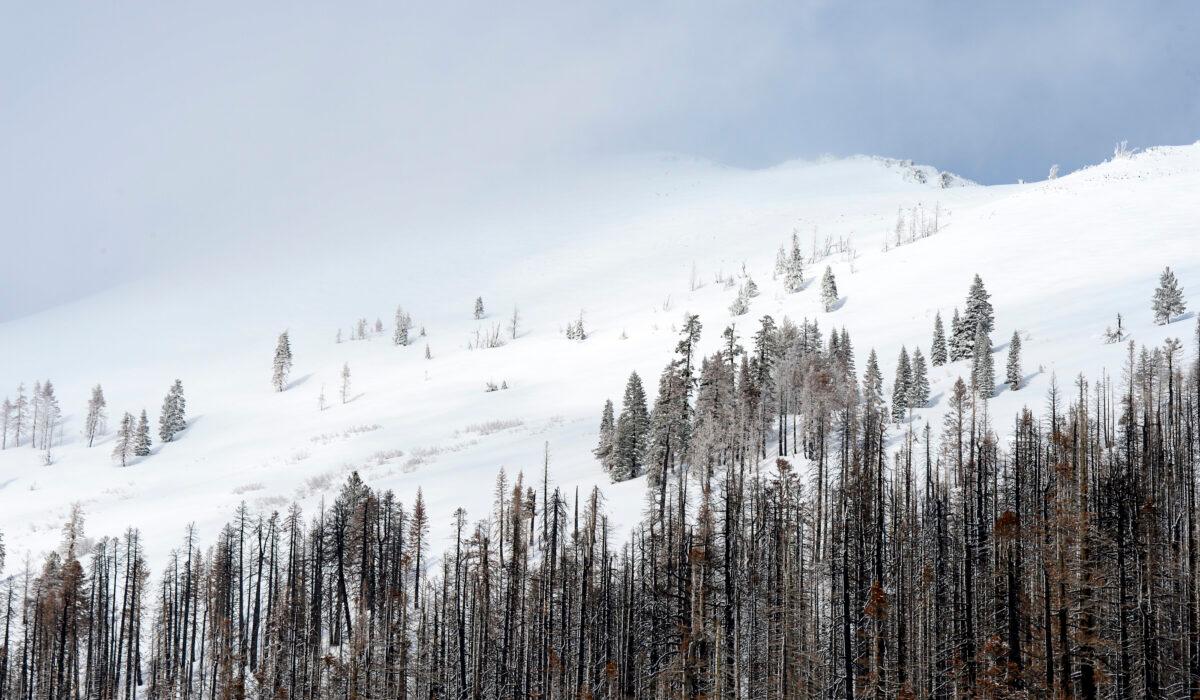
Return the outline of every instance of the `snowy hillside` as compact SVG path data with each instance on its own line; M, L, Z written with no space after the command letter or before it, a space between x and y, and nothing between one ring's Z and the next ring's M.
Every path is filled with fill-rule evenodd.
M594 173L416 227L410 222L319 222L313 244L290 250L224 251L220 260L189 263L43 313L0 324L0 398L50 378L65 416L50 464L27 444L0 452L0 526L9 547L9 572L25 557L54 547L70 504L82 503L91 537L141 527L152 563L176 546L190 521L209 539L241 501L256 509L283 509L295 499L311 512L355 469L374 487L393 489L405 503L421 488L433 517L435 550L440 550L454 507L486 513L498 468L539 478L546 444L551 479L569 489L608 481L591 454L604 399L618 400L630 370L638 370L650 387L672 352L683 312L697 313L704 325L703 349L712 351L731 322L747 343L759 316L817 319L822 329L846 326L860 354L877 349L888 387L901 346L928 348L935 313L961 307L974 273L983 277L995 308L997 366L1014 329L1023 335L1026 388L999 392L992 405L1000 427L1023 405L1041 407L1050 378L1120 371L1124 349L1100 339L1119 313L1139 344L1192 335L1192 324L1152 325L1149 299L1164 264L1176 270L1192 309L1200 303L1200 144L1152 150L1043 183L984 187L898 161L856 157L746 171L669 158L614 163ZM170 384L178 377L185 387L190 425L180 437L123 468L111 458L113 431L122 412L148 410L153 423ZM827 238L854 249L808 262L806 289L790 295L772 275L776 251L797 229L806 257ZM97 382L108 396L108 433L90 449L82 437L84 407ZM643 484L636 480L605 487L610 509L627 526L641 511ZM287 329L296 359L288 390L277 394L269 384L276 336ZM938 420L949 384L966 369L954 363L931 370L933 405L917 412L917 422ZM937 233L895 248L898 210L939 224ZM716 280L750 274L761 290L745 316L730 317L735 290ZM398 304L427 332L405 348L391 343L391 321ZM505 338L514 306L520 309L519 337L496 349L468 349L477 335L498 326ZM822 312L817 279L830 264L844 301L831 313ZM368 340L348 340L359 317L386 327ZM561 331L582 314L589 338L569 341ZM343 364L351 369L350 401L338 397ZM463 230L487 232L468 248L454 243ZM417 233L431 241L414 255L406 243ZM477 295L487 306L482 322L471 317ZM506 383L508 390L485 392L487 382ZM317 409L322 390L330 406Z

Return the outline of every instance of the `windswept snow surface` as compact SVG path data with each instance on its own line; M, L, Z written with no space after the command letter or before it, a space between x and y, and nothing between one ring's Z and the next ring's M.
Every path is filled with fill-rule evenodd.
M498 469L540 486L544 445L548 445L550 478L570 494L601 483L616 528L629 527L642 511L642 479L610 486L592 455L603 400L619 401L629 371L639 371L650 391L671 355L684 311L701 315L705 351L718 347L722 328L733 322L747 347L760 316L816 318L823 329L846 326L861 370L869 348L877 349L888 387L900 346L928 348L935 311L948 323L977 271L993 297L998 382L1013 329L1022 332L1026 386L1018 392L1000 389L990 409L1001 432L1023 405L1042 408L1052 372L1068 388L1076 374L1120 373L1125 348L1102 343L1101 334L1119 312L1138 344L1180 337L1193 357L1193 320L1153 326L1149 300L1164 264L1176 270L1191 309L1200 304L1200 145L1156 149L1041 183L983 187L952 178L899 161L863 158L791 163L749 172L669 156L626 161L423 223L375 218L318 221L294 250L232 249L46 312L0 324L0 395L14 396L18 382L53 379L65 418L51 466L27 444L0 452L0 527L10 548L9 572L56 545L71 503L82 504L92 538L139 526L155 570L193 522L203 542L211 542L240 502L266 512L298 501L309 514L330 500L351 470L409 503L422 488L434 522L435 550L445 543L454 507L483 518L492 503ZM112 432L122 412L148 410L154 423L167 388L178 377L184 384L191 427L170 444L155 443L153 454L122 468L111 459ZM808 256L815 237L849 238L856 251L809 263L805 290L787 295L771 275L776 251L795 229ZM885 252L900 208L939 211L938 234ZM88 392L100 382L108 398L108 434L89 450L81 435ZM952 380L968 371L964 362L931 369L932 407L915 412L917 425L938 421ZM276 394L270 385L273 344L288 329L296 359L288 391ZM520 337L496 349L467 349L477 329L505 326L515 304L521 311ZM729 317L735 290L713 280L746 271L762 289L746 316ZM398 303L428 332L405 348L391 343L391 319ZM818 277L828 263L844 300L833 313L821 312ZM354 319L384 320L385 332L366 341L348 340ZM568 341L561 330L582 312L589 339ZM352 370L351 400L343 406L339 394L342 363ZM483 322L472 319L474 297L483 296L488 312ZM484 392L488 381L508 382L508 391ZM690 291L693 263L701 286ZM317 410L323 387L330 407Z

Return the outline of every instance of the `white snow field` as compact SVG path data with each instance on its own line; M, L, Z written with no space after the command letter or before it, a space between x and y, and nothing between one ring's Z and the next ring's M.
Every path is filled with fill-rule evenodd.
M1120 373L1125 348L1100 339L1119 312L1138 344L1179 337L1194 358L1192 315L1165 327L1152 324L1150 298L1165 264L1176 270L1191 309L1200 304L1200 143L1151 150L1040 183L984 187L941 176L935 169L868 157L793 163L751 172L666 156L617 163L499 205L492 202L420 229L426 244L415 245L412 226L323 219L294 250L225 251L48 311L0 324L0 398L45 378L53 379L65 417L52 465L27 444L0 452L0 527L9 548L8 574L55 545L70 504L82 503L91 538L139 527L155 571L192 522L208 544L242 501L253 509L283 509L295 499L310 513L356 469L372 487L392 489L409 505L422 488L434 523L434 550L441 551L454 507L481 518L489 509L499 468L541 484L543 445L549 446L551 480L569 492L601 483L615 524L625 528L640 515L643 480L610 485L592 455L604 399L619 401L629 372L637 369L651 393L676 343L676 328L685 311L700 314L706 351L718 347L722 328L733 322L747 347L761 315L817 318L823 331L844 325L851 334L860 371L871 347L878 351L888 389L901 345L928 350L935 311L947 322L978 271L993 298L998 382L1012 330L1022 332L1026 386L1018 392L999 390L990 411L1002 432L1022 405L1042 408L1052 372L1069 388L1076 374ZM857 252L809 263L805 290L788 295L772 275L776 250L796 229L808 256L815 237L849 238ZM122 412L148 410L155 428L154 453L123 468L111 458L113 430ZM184 382L190 426L174 443L157 444L157 413L174 379ZM919 207L942 226L933 236L884 252L901 208ZM89 450L81 434L86 400L97 382L108 397L108 434ZM916 412L916 422L938 421L950 383L968 368L954 363L931 370L932 406ZM290 388L278 394L269 383L276 336L287 328L295 356ZM477 328L505 327L515 304L521 309L521 335L500 348L468 350ZM735 290L713 280L745 270L762 289L744 317L729 316ZM405 348L391 344L391 319L398 303L428 332ZM844 302L832 313L821 312L818 277L831 264ZM384 320L385 332L368 340L334 342L359 317ZM561 330L582 312L589 339L569 341ZM338 395L343 362L352 372L352 400L343 405ZM485 299L487 318L472 319L474 297ZM506 391L484 392L487 381L508 382ZM693 264L702 287L690 290ZM323 386L330 406L317 410ZM472 244L457 243L470 229Z

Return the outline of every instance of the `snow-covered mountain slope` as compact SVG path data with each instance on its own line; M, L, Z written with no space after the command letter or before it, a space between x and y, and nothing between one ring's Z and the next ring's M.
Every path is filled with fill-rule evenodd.
M618 163L589 174L423 225L323 221L297 250L235 250L216 263L188 264L47 312L0 325L0 397L45 377L53 380L66 417L50 466L28 444L0 452L0 522L14 562L55 545L69 505L80 502L94 538L140 526L152 561L159 563L193 521L206 542L241 502L260 509L282 509L295 499L311 511L353 470L408 502L423 488L439 541L456 506L480 517L488 511L498 469L540 481L544 446L548 444L550 479L570 490L608 482L591 455L603 400L619 397L630 370L640 371L650 387L669 358L684 311L701 315L706 350L716 349L722 328L734 322L746 343L763 313L849 329L861 366L869 348L877 348L889 387L900 345L928 347L935 312L961 306L974 273L982 275L995 307L997 368L1014 329L1022 331L1027 386L1018 392L1001 391L991 404L1000 429L1022 405L1042 406L1052 371L1062 379L1120 369L1124 349L1100 340L1119 312L1139 344L1192 335L1191 324L1152 325L1149 300L1164 264L1176 270L1192 307L1200 303L1200 145L1156 149L1042 183L983 187L900 161L853 157L745 172L671 157ZM156 413L175 378L184 383L191 426L180 438L122 469L111 457L112 429L123 411ZM848 241L855 254L836 253L809 265L807 289L790 295L771 277L776 251L795 229L808 256L816 240ZM87 395L100 382L108 396L109 433L90 450L80 435ZM915 209L941 224L937 234L890 250L899 209ZM628 525L641 511L643 483L637 480L604 488L617 524ZM289 329L296 360L287 392L275 393L269 383L276 335ZM515 305L521 310L520 335L501 348L468 350L477 330L506 325ZM955 363L931 371L933 406L918 411L916 421L938 420L949 384L967 368ZM735 291L715 279L749 273L763 291L743 317L729 316ZM407 348L391 344L391 318L400 303L428 333ZM816 280L826 264L833 267L844 302L832 313L822 312ZM366 341L334 342L359 317L383 319L386 331ZM581 312L590 337L575 343L561 333ZM338 397L342 364L350 366L352 400L343 405ZM487 318L471 318L475 296L485 299ZM508 383L506 391L484 392L488 381ZM317 410L322 387L330 407Z

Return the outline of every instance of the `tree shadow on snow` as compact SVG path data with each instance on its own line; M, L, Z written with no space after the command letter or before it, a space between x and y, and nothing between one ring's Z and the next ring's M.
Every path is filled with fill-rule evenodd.
M314 374L310 373L299 377L293 380L287 384L286 389L289 390L296 387L300 386L307 382Z

